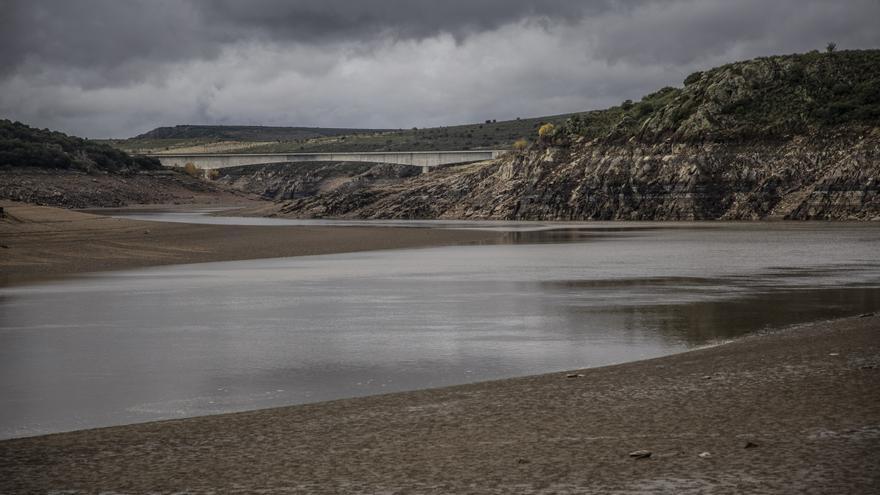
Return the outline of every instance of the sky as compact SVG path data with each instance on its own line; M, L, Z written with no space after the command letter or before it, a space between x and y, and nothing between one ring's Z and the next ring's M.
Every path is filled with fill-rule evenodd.
M880 0L530 0L0 0L0 117L91 138L127 138L162 125L203 124L393 128L426 127L559 114L607 107L680 82L691 72L758 56L821 50L832 40L841 49L880 48Z

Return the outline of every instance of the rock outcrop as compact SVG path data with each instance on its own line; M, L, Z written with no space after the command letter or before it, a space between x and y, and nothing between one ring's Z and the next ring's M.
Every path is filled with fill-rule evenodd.
M880 217L880 129L856 138L827 139L813 142L801 137L781 143L753 145L663 143L648 145L617 145L583 141L566 147L537 148L522 154L511 154L496 161L444 169L396 183L347 188L278 204L278 213L285 216L316 217L558 220L708 220L809 219L866 220Z
M306 162L308 163L260 165L236 167L217 170L218 175L214 182L224 187L257 195L264 199L277 201L309 197L338 190L350 190L391 180L396 180L420 174L420 169L401 165L340 162Z
M528 220L733 220L784 219L880 220L880 50L769 57L731 64L688 76L684 88L665 88L642 99L605 110L581 114L552 129L526 149L489 162L450 168L390 183L363 184L279 203L276 214L301 217L517 219Z

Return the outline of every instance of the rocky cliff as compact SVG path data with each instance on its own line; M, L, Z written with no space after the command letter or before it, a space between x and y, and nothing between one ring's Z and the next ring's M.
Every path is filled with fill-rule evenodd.
M304 217L525 219L530 220L629 220L880 219L880 50L770 57L732 64L688 76L683 88L665 88L642 99L602 111L583 113L558 126L542 130L542 136L524 150L513 152L496 161L449 168L389 183L357 185L279 203L275 214Z
M341 190L279 204L278 213L285 216L384 218L441 218L559 220L691 220L819 219L850 220L880 219L880 130L858 138L830 139L813 142L801 137L782 143L754 145L660 143L651 145L612 145L587 142L565 147L551 147L507 156L499 160L441 170L396 183Z
M306 162L308 163L260 165L236 167L217 170L216 183L225 187L257 195L264 199L277 201L309 197L333 191L337 193L414 176L420 173L419 168L400 165L341 162Z

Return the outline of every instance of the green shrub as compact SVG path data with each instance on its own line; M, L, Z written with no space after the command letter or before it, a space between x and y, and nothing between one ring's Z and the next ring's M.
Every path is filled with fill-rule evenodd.
M691 74L685 78L684 83L685 86L688 86L699 81L703 74L703 72L699 71Z

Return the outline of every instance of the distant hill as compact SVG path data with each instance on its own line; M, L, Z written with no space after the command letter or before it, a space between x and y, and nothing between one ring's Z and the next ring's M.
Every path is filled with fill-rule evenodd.
M186 126L162 127L128 140L110 140L110 144L124 150L142 152L173 152L178 149L187 152L236 152L259 153L355 151L421 151L487 149L508 149L518 140L535 134L538 127L545 123L561 124L574 114L559 115L499 121L489 119L481 123L436 127L395 130L371 129L305 128L225 126Z
M131 139L138 140L163 140L172 139L176 140L205 139L235 141L284 141L366 133L382 132L382 130L341 128L297 127L245 126L201 125L177 125L172 127L159 127Z
M102 171L115 172L145 170L157 170L163 168L157 159L140 156L132 156L111 146L45 129L37 129L21 123L8 120L0 120L0 168L24 168L28 167L50 169L68 169L88 171Z

